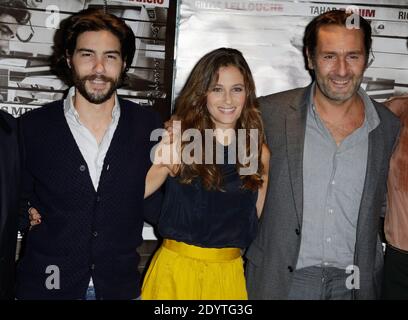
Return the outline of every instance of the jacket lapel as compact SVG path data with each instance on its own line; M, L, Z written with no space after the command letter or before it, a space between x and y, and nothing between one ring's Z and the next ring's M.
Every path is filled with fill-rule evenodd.
M98 192L102 190L105 185L109 184L114 177L107 172L112 169L112 165L121 163L124 154L127 154L128 150L121 150L121 148L125 148L128 144L127 143L130 138L129 135L129 129L131 126L130 120L128 114L128 109L123 101L119 98L120 117L117 126L106 154L104 160L103 168L101 174L98 187Z
M374 199L382 167L384 154L384 138L381 122L377 127L369 133L368 142L368 146L367 165L366 174L359 213L357 228L357 243L359 239L367 233L365 232L358 232L368 227L370 219L372 221L372 212L370 209L372 203L374 203Z
M299 225L302 225L303 213L303 155L305 135L307 110L307 103L311 86L301 93L304 93L294 99L290 105L290 111L286 117L287 154L290 178L295 206Z
M69 159L72 160L76 163L85 164L86 161L82 154L69 125L66 118L64 111L64 100L60 100L56 102L55 113L53 113L53 117L54 128L53 133L60 135L60 138L63 143L62 148L69 150L74 150L73 155L74 159ZM87 177L87 187L91 188L91 190L95 191L90 174Z
M7 149L8 146L7 139L11 139L11 135L5 135L2 128L0 128L0 153L1 151L0 158L0 195L1 199L0 206L0 250L4 242L6 241L2 238L5 234L4 229L8 216L9 204L8 200L9 198L9 188L8 184L11 181L7 181L6 174L6 170L11 170L8 166L8 162L6 158L7 151L12 151Z

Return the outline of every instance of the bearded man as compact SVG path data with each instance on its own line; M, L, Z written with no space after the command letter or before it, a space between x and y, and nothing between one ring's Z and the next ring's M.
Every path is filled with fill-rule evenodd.
M143 204L146 174L150 167L151 131L160 126L159 116L129 101L118 98L116 91L132 61L135 50L135 41L133 32L121 19L97 9L87 9L71 16L61 24L59 32L62 36L54 51L61 52L60 61L73 84L65 100L56 101L24 115L21 119L21 141L23 162L22 207L23 226L28 227L28 212L37 211L41 213L41 223L31 227L27 234L25 250L17 269L17 299L137 299L140 294L138 263L140 259L136 249L142 242L142 232L144 215Z

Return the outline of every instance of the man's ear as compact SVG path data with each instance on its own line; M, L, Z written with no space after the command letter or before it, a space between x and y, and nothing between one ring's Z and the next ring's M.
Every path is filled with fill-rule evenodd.
M65 56L66 62L69 68L71 68L71 57L66 49Z
M312 55L310 54L309 49L306 49L306 53L308 66L309 70L314 70L314 67Z
M123 64L122 69L122 73L126 68L126 61L124 61Z

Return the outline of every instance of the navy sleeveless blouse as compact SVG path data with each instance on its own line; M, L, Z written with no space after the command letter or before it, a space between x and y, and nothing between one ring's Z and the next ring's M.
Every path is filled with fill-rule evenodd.
M171 239L202 247L215 248L233 247L242 248L247 248L254 238L257 232L258 222L256 211L257 192L241 188L242 182L237 172L235 164L221 164L220 167L223 177L222 191L216 190L207 190L200 184L200 179L196 179L190 184L180 184L178 178L168 177L166 184L166 190L158 227L160 235L164 238Z

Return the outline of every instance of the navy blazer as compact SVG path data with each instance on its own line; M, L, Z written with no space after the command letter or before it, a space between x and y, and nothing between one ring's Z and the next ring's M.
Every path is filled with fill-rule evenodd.
M139 257L136 248L142 244L143 212L143 202L146 174L151 165L150 151L153 144L150 140L150 133L161 125L158 115L129 101L120 99L121 115L109 149L106 155L97 192L94 188L85 162L66 121L63 108L63 101L57 101L21 116L21 141L24 157L22 207L21 215L26 217L28 205L38 209L42 216L42 223L34 227L28 232L23 256L18 265L16 295L18 299L83 299L92 275L97 299L134 299L140 295L140 275L138 269Z
M14 299L14 280L15 256L17 232L18 200L20 173L18 143L17 142L17 121L11 116L0 110L0 299Z

